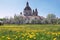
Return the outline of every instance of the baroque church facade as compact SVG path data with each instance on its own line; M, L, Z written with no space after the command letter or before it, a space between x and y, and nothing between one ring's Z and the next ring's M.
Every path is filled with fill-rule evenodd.
M42 17L38 15L38 11L37 8L34 10L30 9L32 8L30 7L28 2L27 1L26 6L23 11L23 12L20 13L21 16L19 17L23 17L24 21L24 23L32 23L32 20L36 22L37 21L43 20L42 19Z
M24 16L38 16L38 12L36 8L34 12L34 9L32 12L31 6L30 8L28 1L26 4L26 8L25 6L23 13L24 13Z

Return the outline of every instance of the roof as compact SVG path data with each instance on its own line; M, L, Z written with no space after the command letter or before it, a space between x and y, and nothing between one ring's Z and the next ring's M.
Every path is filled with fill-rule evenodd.
M29 7L25 7L24 10L31 10L31 8Z
M27 1L26 6L24 9L25 10L31 10L31 9L28 2Z

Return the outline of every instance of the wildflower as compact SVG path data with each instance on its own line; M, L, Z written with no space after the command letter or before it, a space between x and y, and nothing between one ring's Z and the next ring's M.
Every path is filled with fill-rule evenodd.
M47 32L47 34L50 34L50 32Z
M23 36L22 38L24 38Z
M56 40L56 38L52 39L55 40Z
M34 36L36 35L31 35L30 33L29 37L32 38L36 37Z
M36 37L33 38L36 39Z
M6 38L9 40L12 38L8 37Z
M52 35L55 35L55 33L52 33Z
M30 38L33 38L33 35L29 35Z
M57 33L60 34L60 32Z
M34 34L34 32L30 33L33 34Z
M58 35L56 32L56 37Z
M25 39L28 40L30 39Z
M5 36L2 36L3 39Z

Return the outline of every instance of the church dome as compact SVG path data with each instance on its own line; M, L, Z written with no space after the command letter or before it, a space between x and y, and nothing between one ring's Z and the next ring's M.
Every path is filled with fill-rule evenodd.
M24 11L25 10L31 10L31 8L29 7L25 7Z
M30 6L29 8L29 3L27 1L26 8L25 6L24 10L31 10Z

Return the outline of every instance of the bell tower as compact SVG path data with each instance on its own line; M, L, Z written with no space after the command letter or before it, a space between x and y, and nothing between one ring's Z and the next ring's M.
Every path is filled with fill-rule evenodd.
M34 11L33 9L33 16L38 16L38 14L37 7Z
M38 12L36 7L35 12L35 16L38 16Z

